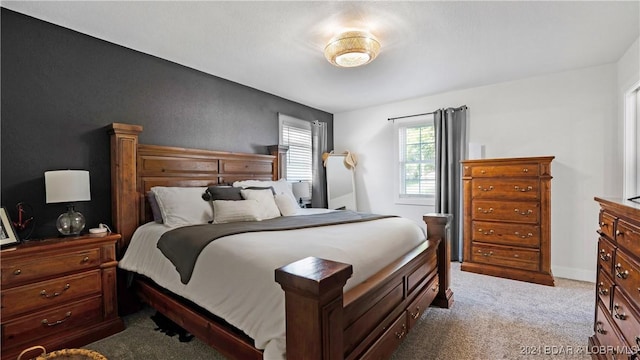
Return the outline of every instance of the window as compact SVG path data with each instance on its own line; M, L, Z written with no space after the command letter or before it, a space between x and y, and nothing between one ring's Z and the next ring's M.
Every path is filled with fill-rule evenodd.
M312 181L312 144L311 123L306 121L294 118L283 114L279 114L280 134L280 144L290 146L286 154L286 179L291 182L298 181Z
M398 161L396 171L396 203L403 204L429 205L434 203L436 174L435 161L436 149L433 116L429 115L409 122L396 120L395 126L396 142L396 152Z

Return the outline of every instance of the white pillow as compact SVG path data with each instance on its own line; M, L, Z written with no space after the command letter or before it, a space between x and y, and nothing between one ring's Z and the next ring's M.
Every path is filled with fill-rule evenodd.
M259 221L260 209L257 200L213 200L214 215L213 223L217 224L247 221Z
M288 216L295 215L300 208L297 204L298 203L292 204L290 200L287 196L282 194L276 194L274 197L277 206L282 216Z
M163 223L168 226L173 227L208 223L213 217L211 205L202 199L202 195L207 187L152 187L151 190L155 196L161 212Z
M251 180L237 181L233 183L233 187L241 187L243 188L256 186L257 187L273 187L276 194L284 195L294 206L299 206L298 201L295 197L292 190L292 184L285 179L281 179L277 181L259 180Z
M274 218L280 216L280 211L277 206L275 202L273 193L270 189L258 190L242 189L241 193L244 199L249 200L257 200L260 211L259 220L264 220Z

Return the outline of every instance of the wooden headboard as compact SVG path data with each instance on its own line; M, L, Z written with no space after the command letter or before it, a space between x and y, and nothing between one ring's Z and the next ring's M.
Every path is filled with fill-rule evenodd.
M283 172L284 156L287 149L282 146L269 146L270 155L238 153L153 145L138 144L138 136L143 130L143 126L117 123L112 123L109 127L111 154L111 175L113 231L120 233L122 237L118 245L118 256L121 256L128 245L132 235L137 227L152 220L150 209L145 194L154 186L202 186L231 184L235 181L251 179L262 180L277 180Z

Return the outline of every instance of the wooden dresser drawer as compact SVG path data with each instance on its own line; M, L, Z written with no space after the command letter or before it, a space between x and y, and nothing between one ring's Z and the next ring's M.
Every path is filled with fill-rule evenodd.
M608 309L604 309L604 305L598 302L596 305L596 315L594 327L595 335L597 337L599 344L611 347L610 352L606 354L608 359L613 359L611 351L616 348L621 349L625 347L626 345L625 341L621 339L621 335L617 331L616 326L612 324L613 321L608 313Z
M607 237L613 241L614 237L615 217L610 214L606 212L600 212L600 220L599 224L600 228L600 232L607 236Z
M20 258L3 260L1 265L1 284L3 288L34 280L50 277L64 273L97 267L100 263L100 248L93 248L79 251L53 255L49 257L44 261L40 259L34 261L29 259Z
M411 303L407 309L407 323L408 329L411 329L415 323L419 320L421 316L424 312L431 304L435 298L438 292L439 288L439 279L437 274L425 287L422 293Z
M472 179L472 197L479 199L485 198L488 199L502 199L525 200L537 200L539 197L539 183L538 179L508 179L486 178L480 179Z
M495 165L473 166L471 170L471 176L476 177L539 177L539 167L537 163L522 163L515 165Z
M100 270L96 269L91 271L41 282L33 284L25 285L2 291L1 296L1 305L2 315L5 320L13 315L47 307L52 307L65 302L69 302L84 296L101 293L101 281Z
M373 360L386 359L390 358L394 351L404 339L408 330L407 326L405 313L402 313L384 332L382 335L364 355L359 359L366 360Z
M624 247L632 253L636 254L640 254L640 228L621 219L619 219L617 223L615 234L615 240L620 246Z
M102 320L102 300L99 296L89 299L65 305L20 318L14 321L10 321L2 324L2 340L3 344L10 344L14 345L26 341L33 343L37 343L36 339L47 336L63 336L63 331L77 327L81 327L98 323Z
M513 222L518 222L535 224L539 224L540 210L540 206L539 202L509 201L493 201L480 200L474 201L474 205L472 209L472 219L477 220L487 220Z
M615 246L604 238L600 237L598 243L598 265L611 277L613 277L613 264L615 253Z
M612 302L611 301L613 290L614 283L606 273L601 270L599 270L596 286L597 294L600 300L607 308L607 309L611 310L611 306Z
M539 251L532 249L510 247L494 246L474 243L472 246L472 261L475 262L523 269L537 271L539 267Z
M625 292L628 297L636 303L640 303L640 264L633 260L625 253L619 250L615 254L614 277L615 275L614 282Z
M624 338L631 344L636 344L635 339L636 337L640 336L640 322L637 314L634 308L629 303L625 296L615 289L613 297L612 316L614 321L620 330Z
M472 229L473 233L472 237L474 241L478 241L495 244L522 246L536 248L540 246L540 228L538 225L511 223L512 224L504 223L490 222L472 221Z

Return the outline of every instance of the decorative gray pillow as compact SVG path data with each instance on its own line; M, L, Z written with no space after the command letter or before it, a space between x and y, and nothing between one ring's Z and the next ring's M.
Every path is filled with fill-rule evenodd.
M163 223L162 215L154 193L152 191L148 191L146 195L147 195L147 200L149 203L154 221L157 223Z

